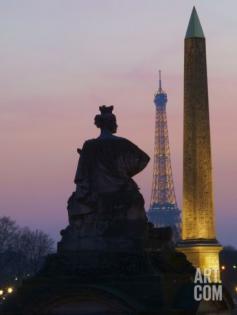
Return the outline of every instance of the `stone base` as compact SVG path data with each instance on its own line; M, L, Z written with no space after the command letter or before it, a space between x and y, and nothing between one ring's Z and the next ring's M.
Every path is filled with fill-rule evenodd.
M203 272L206 269L212 269L211 277L213 282L219 282L220 280L219 252L222 250L222 246L215 240L186 240L178 243L177 250L183 253L187 258L196 268L200 268Z
M59 254L49 255L44 267L39 274L39 276L48 277L76 277L85 280L95 281L109 277L113 277L148 276L170 274L176 274L189 277L193 276L195 271L194 267L189 263L184 255L168 248L168 249L159 250L155 251L151 250L144 251L122 252L85 251L77 252L66 252Z
M150 314L157 315L185 314L194 315L199 304L193 300L193 285L192 280L194 269L187 261L183 254L172 251L147 251L130 253L126 252L122 253L88 252L58 254L49 256L45 266L38 275L24 282L14 297L5 304L0 313L2 315L113 315L146 315Z
M152 314L157 315L186 314L190 315L195 314L197 307L197 303L193 301L192 292L192 286L181 277L175 276L163 278L157 275L155 276L130 277L126 279L112 278L96 282L82 282L75 278L66 277L54 279L40 278L25 282L21 290L19 290L17 299L12 300L11 308L6 309L0 314L23 315L107 315L139 315Z

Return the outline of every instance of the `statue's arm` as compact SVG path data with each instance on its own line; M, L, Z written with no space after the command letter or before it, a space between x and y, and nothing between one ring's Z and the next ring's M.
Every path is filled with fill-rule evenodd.
M131 142L129 140L125 139L123 152L122 157L123 162L123 166L122 168L126 169L126 172L129 177L133 177L144 169L148 163L150 159L150 157L142 150L137 146Z
M136 161L134 169L131 172L131 176L133 176L137 174L143 170L146 167L150 160L150 158L145 152L135 145L134 151L136 152L135 156L136 155L135 159Z

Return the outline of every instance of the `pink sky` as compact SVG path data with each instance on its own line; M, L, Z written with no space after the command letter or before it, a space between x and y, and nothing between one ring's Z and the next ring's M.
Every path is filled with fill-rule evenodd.
M93 119L100 104L114 104L119 126L118 134L130 139L142 148L152 157L153 153L155 108L153 104L153 96L157 86L157 72L160 67L163 71L163 86L168 94L167 110L173 171L178 202L181 208L182 179L183 54L183 41L193 3L196 7L207 39L208 70L215 199L218 239L224 244L232 244L237 246L235 225L237 220L236 206L237 202L235 182L237 177L236 119L237 115L236 103L237 93L236 35L237 23L235 14L237 7L236 1L229 0L228 5L211 0L205 3L203 1L175 0L162 1L108 0L92 1L55 0L47 1L14 0L0 3L1 62L0 81L1 86L0 103L0 136L1 152L0 175L0 215L9 215L20 224L42 229L59 239L59 230L67 224L66 201L74 188L73 181L78 156L76 150L88 138L96 137L98 131L93 124ZM148 207L151 187L152 162L136 179L146 200Z

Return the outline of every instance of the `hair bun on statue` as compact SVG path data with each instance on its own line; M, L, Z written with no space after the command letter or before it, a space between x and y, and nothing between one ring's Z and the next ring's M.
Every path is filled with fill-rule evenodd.
M96 126L99 128L104 129L102 128L110 129L114 126L116 122L116 118L114 114L112 113L114 108L114 106L113 105L109 106L103 105L99 107L100 113L101 114L96 115L94 121Z
M103 105L99 107L99 109L102 115L105 114L112 114L113 108L114 108L113 105L109 106Z

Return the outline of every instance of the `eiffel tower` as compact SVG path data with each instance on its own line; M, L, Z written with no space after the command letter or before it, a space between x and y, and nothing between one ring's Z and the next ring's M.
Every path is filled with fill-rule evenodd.
M180 211L178 208L174 188L172 173L170 154L168 132L166 109L167 99L167 94L162 90L161 75L161 71L159 71L159 87L157 93L155 94L154 101L156 108L155 135L154 161L153 172L153 177L151 198L150 207L148 213L148 220L153 223L155 227L163 227L168 226L172 227L174 241L177 241L180 237Z

